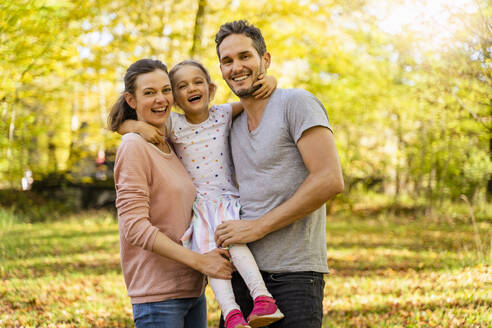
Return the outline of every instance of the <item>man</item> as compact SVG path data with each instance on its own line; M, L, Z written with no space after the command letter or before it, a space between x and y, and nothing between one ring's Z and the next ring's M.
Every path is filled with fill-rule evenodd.
M320 101L307 91L298 89L278 89L267 99L254 99L252 85L260 74L265 73L269 66L271 57L268 52L260 30L245 21L235 21L222 25L216 36L216 48L223 78L242 103L245 111L234 121L231 133L231 145L242 207L241 220L225 222L216 229L216 243L224 247L233 244L248 243L261 271L267 287L286 317L269 327L321 327L323 314L322 307L324 282L323 275L328 272L326 257L325 202L344 190L343 179L333 136L326 112ZM237 272L232 279L237 301L246 316L251 310L253 305L247 289Z

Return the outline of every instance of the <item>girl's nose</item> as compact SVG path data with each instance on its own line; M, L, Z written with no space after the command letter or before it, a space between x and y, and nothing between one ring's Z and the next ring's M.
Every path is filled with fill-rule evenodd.
M196 85L192 83L188 85L187 91L190 92L196 90Z

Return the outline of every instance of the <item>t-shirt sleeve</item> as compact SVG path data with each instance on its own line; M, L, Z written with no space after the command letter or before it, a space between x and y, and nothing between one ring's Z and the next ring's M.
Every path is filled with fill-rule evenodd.
M149 168L146 160L147 158L143 145L137 140L127 137L121 144L116 159L114 172L116 192L117 192L116 207L118 211L118 215L119 227L124 237L130 244L141 247L151 252L158 228L153 226L149 219L149 209L150 205L149 192L149 185L148 181L150 177Z
M227 104L215 105L214 107L218 116L223 119L226 123L229 130L232 126L232 108L231 104L225 103Z
M332 130L329 121L327 113L321 101L309 92L301 89L296 89L290 96L285 99L286 103L286 117L289 128L289 131L296 144L305 130L315 126L322 126Z

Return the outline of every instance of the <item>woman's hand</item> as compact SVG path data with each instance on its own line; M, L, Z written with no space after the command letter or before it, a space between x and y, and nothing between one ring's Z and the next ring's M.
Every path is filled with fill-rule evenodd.
M229 250L217 248L203 255L193 251L175 242L162 232L158 231L155 238L152 250L155 253L186 265L210 277L221 279L231 279L232 277L233 266L229 259L230 259Z
M263 99L268 98L271 94L276 88L277 84L277 81L275 77L268 75L260 74L257 81L253 84L253 87L260 85L260 88L254 92L253 93L254 98L257 99Z
M231 279L234 268L232 264L229 259L230 255L228 250L219 248L215 249L202 255L201 256L200 264L197 268L197 270L210 277L220 279Z

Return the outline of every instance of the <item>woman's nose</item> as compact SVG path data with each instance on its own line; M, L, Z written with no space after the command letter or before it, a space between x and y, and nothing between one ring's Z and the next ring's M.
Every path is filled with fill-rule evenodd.
M156 100L157 103L161 103L165 102L166 98L163 93L157 93Z

